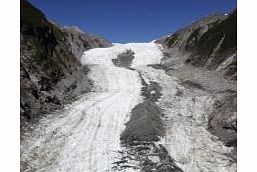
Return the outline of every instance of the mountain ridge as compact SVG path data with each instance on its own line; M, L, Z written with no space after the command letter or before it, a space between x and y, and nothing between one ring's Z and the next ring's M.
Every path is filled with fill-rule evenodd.
M108 41L99 37L95 37L78 30L71 27L61 27L48 21L44 14L39 9L35 8L32 4L25 0L21 0L20 3L21 7L20 30L20 42L21 46L20 51L21 58L20 63L20 82L21 98L20 102L21 122L21 127L25 126L29 126L33 124L45 114L61 108L65 104L70 102L80 95L89 91L92 86L92 83L86 76L89 70L86 66L82 66L79 60L85 50L97 47L108 47L113 45ZM27 125L23 123L31 123Z
M219 69L222 64L226 63L225 61L231 56L232 59L230 63L226 65L225 70L223 66L225 72L224 76L229 79L236 80L236 42L237 34L236 36L237 13L237 8L229 13L213 15L208 16L201 19L192 23L192 24L180 29L172 34L165 36L160 39L154 41L163 45L165 49L176 48L182 53L185 54L185 53L189 54L189 58L184 61L195 66L204 67L208 69L213 70Z

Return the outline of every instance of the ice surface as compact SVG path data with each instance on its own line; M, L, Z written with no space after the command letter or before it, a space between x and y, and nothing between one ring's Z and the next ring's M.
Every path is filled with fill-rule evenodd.
M125 128L124 124L129 120L131 110L142 101L141 92L141 81L138 71L147 83L154 81L160 84L162 88L162 98L156 103L162 108L165 115L166 129L166 136L159 142L167 148L170 155L181 168L186 172L198 172L202 171L225 172L229 172L236 171L236 165L231 164L229 158L225 155L232 150L226 147L205 129L207 121L206 115L213 100L211 96L200 96L196 97L191 91L186 89L178 83L177 78L166 74L163 70L154 69L145 65L159 63L162 57L161 46L152 43L139 43L117 44L109 48L97 48L86 51L81 58L81 62L90 67L90 72L89 76L94 82L94 86L93 91L72 104L67 106L61 111L51 114L44 118L28 139L21 144L21 163L26 172L30 171L59 172L98 172L113 171L112 166L114 162L119 160L119 156L118 151L123 149L120 145L120 135ZM127 50L130 49L136 53L131 66L137 70L131 70L114 66L111 60L117 58L117 55ZM183 97L175 96L179 88L183 93ZM149 157L153 161L159 161L154 157ZM197 100L194 104L193 98ZM137 171L127 169L126 171Z
M162 55L157 45L153 43L130 43L128 44L117 44L109 48L96 48L85 52L81 59L82 64L88 65L90 69L89 77L94 81L94 87L92 92L71 105L67 106L60 114L57 113L44 119L29 139L22 144L21 162L28 164L27 171L76 172L97 172L112 171L112 166L119 156L118 151L122 149L120 146L120 135L124 128L124 124L129 118L130 112L134 106L141 102L141 81L138 72L124 68L120 68L113 65L111 59L117 58L117 55L129 49L135 52L135 57L133 61L133 66L137 66L158 63L162 57Z

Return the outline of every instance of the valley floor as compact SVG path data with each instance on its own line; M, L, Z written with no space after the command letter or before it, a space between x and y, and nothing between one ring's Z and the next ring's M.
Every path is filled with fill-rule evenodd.
M120 138L122 133L126 128L126 124L130 119L132 110L145 99L142 95L142 80L147 84L154 82L158 83L161 89L161 96L155 103L161 109L163 114L160 118L166 131L163 137L158 141L150 140L151 144L159 146L163 145L167 152L170 160L172 160L174 171L196 172L201 171L207 172L211 171L216 172L232 172L236 171L236 163L230 155L233 149L225 146L217 137L209 133L206 129L210 107L214 100L213 96L200 89L193 90L182 85L179 79L175 76L169 75L162 69L157 69L148 65L159 64L163 58L161 47L154 43L130 43L128 44L117 44L109 48L96 48L85 52L81 59L82 63L90 67L90 72L89 76L94 82L94 89L89 93L83 96L77 101L69 105L62 110L49 115L41 121L32 133L27 134L27 138L21 143L21 171L27 172L38 171L55 172L59 171L68 172L93 172L116 171L140 171L145 165L137 156L131 155L130 159L123 161L121 154L125 152L128 147L122 145ZM115 66L112 61L119 54L129 49L136 53L130 69ZM159 164L163 164L164 158L160 154L156 156L146 156L149 161L147 165L151 164L155 171L162 169ZM118 168L114 167L117 162L126 164Z

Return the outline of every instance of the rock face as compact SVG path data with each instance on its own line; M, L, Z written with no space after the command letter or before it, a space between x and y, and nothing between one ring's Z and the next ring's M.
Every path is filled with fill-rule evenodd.
M126 50L126 52L119 54L116 59L112 59L112 63L113 62L115 66L120 67L124 67L129 68L131 66L132 62L132 61L134 58L134 54L135 54L134 52L130 50Z
M227 14L222 14L212 15L195 22L188 26L170 35L162 37L155 42L162 44L164 48L163 52L165 56L162 61L162 64L157 67L163 68L169 75L172 75L178 77L183 85L192 89L204 90L207 93L203 96L213 97L215 100L211 107L213 111L208 116L209 119L208 130L217 136L229 147L236 147L237 119L236 115L237 109L237 105L236 101L237 95L236 89L237 71L237 10L234 10ZM199 97L204 95L195 95Z
M29 123L34 123L41 118L43 114L48 113L63 106L78 96L89 91L92 85L90 80L85 75L89 72L88 68L80 64L79 59L85 50L96 47L105 47L112 46L112 44L104 39L86 34L75 27L61 27L48 21L42 12L35 8L27 1L21 0L20 5L21 12L20 25L21 28L20 33L20 84L21 95L20 100L21 124L21 129Z

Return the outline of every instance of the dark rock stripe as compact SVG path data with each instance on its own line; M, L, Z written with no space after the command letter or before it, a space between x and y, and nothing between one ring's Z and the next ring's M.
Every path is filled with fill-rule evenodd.
M126 152L121 152L122 156L121 161L115 163L114 169L119 171L125 168L132 168L139 169L144 172L149 172L153 171L162 172L181 172L182 170L176 165L174 161L169 155L166 149L163 145L155 143L165 134L165 127L162 118L163 116L162 109L158 107L156 103L161 96L161 89L160 85L156 82L152 81L148 84L146 83L140 73L139 74L143 86L141 94L144 98L144 101L136 106L132 109L131 116L130 120L126 123L126 127L121 136L121 142L124 147L126 147ZM131 160L133 160L139 163L139 167L129 164Z
M130 67L132 63L133 58L134 60L134 54L135 54L132 50L128 50L118 55L116 59L112 59L113 64L118 67L121 67L130 68Z

